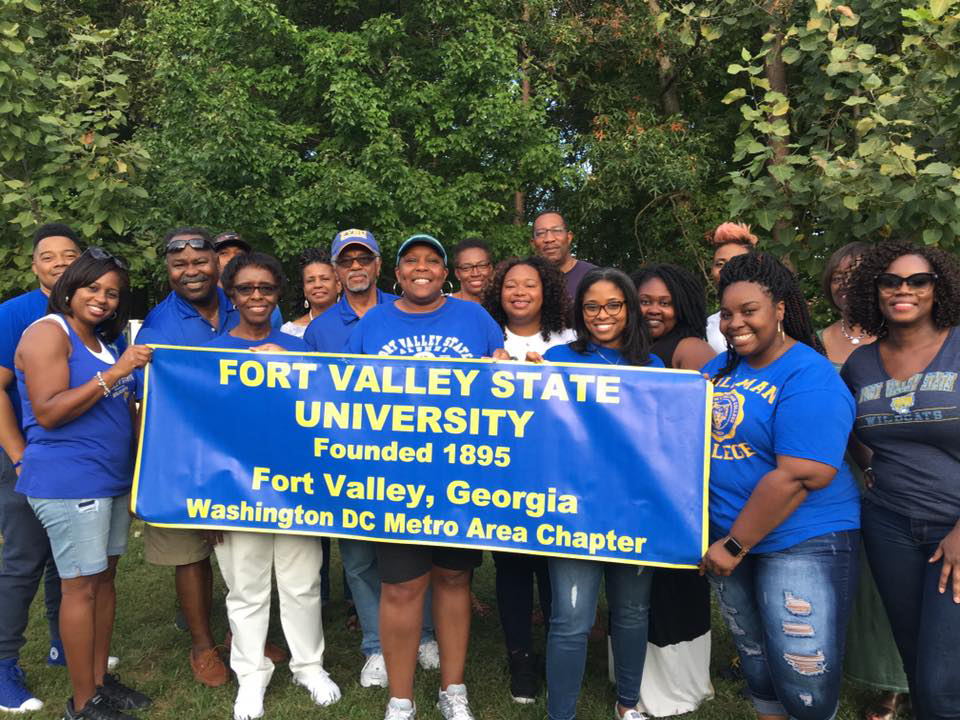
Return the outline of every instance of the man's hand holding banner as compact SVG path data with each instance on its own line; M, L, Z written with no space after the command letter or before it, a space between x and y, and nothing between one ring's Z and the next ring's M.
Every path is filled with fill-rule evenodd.
M695 567L706 548L710 385L697 373L615 366L526 364L501 362L260 353L158 346L148 367L132 506L146 522L167 526L297 533L520 551L674 567Z

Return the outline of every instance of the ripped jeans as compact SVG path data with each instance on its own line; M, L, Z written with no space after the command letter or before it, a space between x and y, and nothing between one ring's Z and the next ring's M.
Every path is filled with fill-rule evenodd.
M552 605L547 644L547 708L549 720L573 720L584 674L587 652L588 636L595 620L601 584L605 580L607 597L611 618L610 634L615 661L618 701L626 707L634 707L638 702L647 644L648 622L653 568L616 563L551 557L548 561L552 593Z
M782 715L799 720L831 720L837 712L843 671L844 642L858 575L859 532L854 530L823 534L776 552L748 554L728 578L709 576L723 616L737 646L742 668L758 714Z

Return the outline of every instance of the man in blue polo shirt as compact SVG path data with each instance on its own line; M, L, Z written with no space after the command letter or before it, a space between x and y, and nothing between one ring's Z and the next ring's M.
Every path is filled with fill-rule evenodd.
M21 712L40 709L43 703L26 689L18 663L20 649L24 646L29 610L41 578L45 576L45 599L51 646L48 662L62 664L62 645L59 638L60 579L54 564L47 535L24 496L14 490L25 443L22 428L21 404L14 373L14 353L24 330L46 313L49 294L59 276L80 254L79 239L72 229L60 222L42 225L35 233L32 269L39 283L38 288L0 304L0 400L0 532L4 540L0 573L0 711Z
M239 316L232 303L218 286L219 267L211 236L204 228L185 227L171 231L164 239L164 252L171 293L147 315L137 337L137 343L188 346L202 346L236 326ZM199 682L210 687L222 686L228 679L228 672L216 649L210 625L213 579L210 558L212 548L201 530L172 529L147 525L145 532L145 556L149 563L165 566L174 566L177 596L191 635L192 646L189 658L194 677Z
M372 233L366 230L350 229L336 233L331 248L331 258L343 292L340 301L312 321L305 332L304 340L313 351L336 353L344 351L347 339L358 321L368 310L376 305L396 300L398 296L378 290L376 284L381 268L380 249Z

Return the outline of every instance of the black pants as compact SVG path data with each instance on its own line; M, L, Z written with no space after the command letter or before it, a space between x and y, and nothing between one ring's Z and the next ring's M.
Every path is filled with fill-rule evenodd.
M533 585L535 577L545 625L549 623L551 611L551 589L547 557L505 552L493 552L496 569L496 597L508 653L532 651L532 636L531 617L533 609Z
M52 643L59 645L59 608L61 595L60 578L54 563L47 534L24 496L14 490L17 477L9 457L0 448L0 531L4 540L0 570L0 660L19 657L19 653L25 642L24 633L28 623L29 608L36 594L41 578L45 578L45 593L46 611Z

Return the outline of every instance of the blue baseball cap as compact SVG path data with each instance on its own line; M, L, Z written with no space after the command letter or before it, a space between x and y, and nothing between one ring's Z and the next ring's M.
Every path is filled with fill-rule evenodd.
M397 255L397 264L402 256L412 247L416 245L426 245L434 248L441 257L445 266L448 264L447 255L441 243L437 239L430 235L426 234L417 234L408 238L400 245Z
M371 232L365 230L355 229L348 229L337 233L333 239L331 249L331 260L335 262L342 251L347 246L355 244L360 245L368 249L376 255L380 255L380 250L377 242Z

